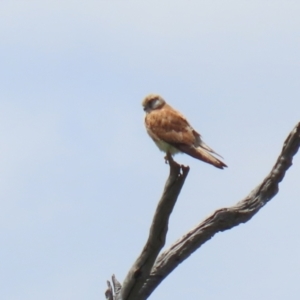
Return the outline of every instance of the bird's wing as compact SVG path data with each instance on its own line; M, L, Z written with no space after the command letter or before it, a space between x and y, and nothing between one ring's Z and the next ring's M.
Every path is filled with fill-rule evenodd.
M193 133L196 139L195 147L200 147L215 155L216 155L223 159L223 157L219 154L217 153L205 143L204 142L201 138L201 135L197 132L194 130L193 129Z
M189 145L193 145L196 141L196 137L194 134L194 129L190 125L183 115L166 104L164 108L159 110L153 110L150 114L146 115L145 122L146 127L149 134L154 140L161 140L174 146L177 147L176 145L180 144Z

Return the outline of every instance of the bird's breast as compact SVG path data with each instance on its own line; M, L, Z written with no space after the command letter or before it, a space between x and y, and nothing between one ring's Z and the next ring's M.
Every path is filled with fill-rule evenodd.
M172 154L173 155L178 153L180 152L182 152L173 146L161 140L155 140L156 145L157 145L160 150L166 153L168 152Z

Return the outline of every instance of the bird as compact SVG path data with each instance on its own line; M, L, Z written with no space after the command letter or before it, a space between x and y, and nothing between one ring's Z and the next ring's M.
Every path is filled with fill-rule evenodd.
M215 155L223 158L207 145L203 141L200 134L192 127L184 116L178 111L173 108L158 94L150 94L143 99L142 104L145 113L145 125L147 132L159 149L167 154L169 153L173 156L178 153L184 153L202 161L212 165L220 169L227 167L227 165L219 159L214 156Z

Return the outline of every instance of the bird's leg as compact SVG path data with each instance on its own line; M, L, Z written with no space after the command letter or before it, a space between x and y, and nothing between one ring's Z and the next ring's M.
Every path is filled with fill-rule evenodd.
M172 156L168 150L166 153L166 156L164 157L165 161L166 165L167 164L172 160L173 160Z
M164 157L165 161L165 163L170 165L171 169L175 167L176 168L178 168L182 170L182 171L187 170L188 172L189 168L190 167L186 167L177 163L173 158L170 152L168 152L170 151L166 152L166 156Z
M171 153L168 151L166 152L166 156L164 157L165 161L165 163L170 165L174 163L176 163L173 158Z

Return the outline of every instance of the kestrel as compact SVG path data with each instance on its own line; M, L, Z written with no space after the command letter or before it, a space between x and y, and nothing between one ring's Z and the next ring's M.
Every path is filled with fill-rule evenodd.
M228 166L211 154L219 155L212 149L204 143L199 133L193 129L193 128L182 114L174 109L169 105L165 101L160 95L154 94L150 94L143 100L142 104L143 108L146 113L145 118L145 125L148 133L160 150L173 155L180 153L185 153L195 158L203 161L221 169Z

